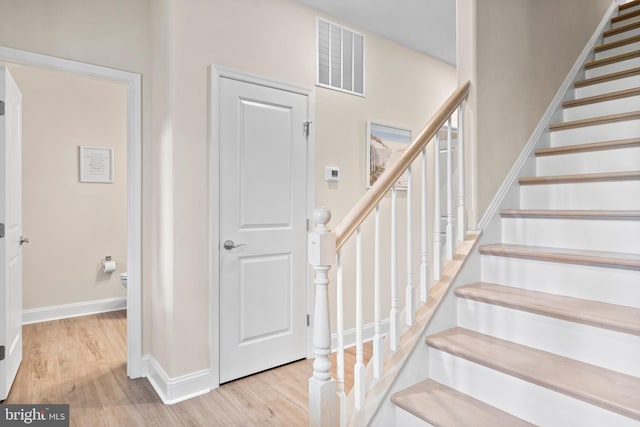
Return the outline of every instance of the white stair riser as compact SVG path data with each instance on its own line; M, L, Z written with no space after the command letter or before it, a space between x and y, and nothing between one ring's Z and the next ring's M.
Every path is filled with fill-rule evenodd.
M640 28L636 28L631 30L616 34L605 37L604 38L604 43L609 43L625 39L639 35L640 35Z
M640 134L640 118L633 120L627 120L618 122L599 124L568 129L556 130L550 132L550 146L555 147L571 145L622 139L637 138Z
M617 182L607 181L601 182L531 185L522 185L520 191L522 209L554 209L567 210L571 209L594 210L640 210L640 197L636 197L640 192L640 180L630 180Z
M633 426L637 427L640 423L631 419L554 391L542 387L438 350L431 347L429 361L430 377L439 382L535 424L552 427L570 426L593 427L611 426L622 427Z
M523 311L458 297L458 326L488 335L570 358L633 376L640 376L640 341L640 336L633 335Z
M552 262L528 259L497 256L491 255L481 255L481 280L485 282L590 300L595 300L611 304L640 307L640 271L627 269Z
M640 236L640 221L624 220L567 219L547 218L516 218L511 217L502 219L502 242L506 244L515 244L561 248L631 253L640 253L640 239L629 238L632 236Z
M433 425L419 418L399 407L395 406L395 427L433 427Z
M563 115L564 121L571 121L599 117L607 115L638 111L640 107L640 95L627 97L583 105L563 109Z
M632 68L640 67L640 58L634 58L630 59L596 67L588 69L585 71L586 78L591 78L622 71Z
M635 16L633 17L629 17L620 21L612 23L611 28L613 29L625 26L630 24L635 23L640 21L640 16ZM625 11L621 16L627 15L631 11Z
M640 87L640 75L633 76L617 79L601 83L586 86L575 89L574 95L576 99L600 95L617 91Z
M624 14L639 10L640 10L640 5L636 5L636 6L629 8L620 12L619 15L624 15Z
M614 48L608 49L601 51L595 53L595 59L597 60L606 58L629 52L636 51L640 48L640 41L631 43L621 46Z
M630 146L628 147L604 150L597 150L555 155L541 156L536 157L536 165L537 175L543 176L590 173L618 172L636 170L640 168L640 146Z

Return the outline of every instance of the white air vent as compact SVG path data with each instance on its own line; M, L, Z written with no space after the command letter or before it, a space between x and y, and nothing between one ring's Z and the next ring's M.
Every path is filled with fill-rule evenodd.
M365 92L364 70L365 48L365 40L364 35L349 29L322 19L317 18L317 85L346 92L364 96Z

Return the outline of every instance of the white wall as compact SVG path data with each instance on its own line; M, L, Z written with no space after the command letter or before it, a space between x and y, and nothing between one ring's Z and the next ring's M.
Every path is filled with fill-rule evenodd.
M127 172L126 159L127 99L126 86L62 72L10 65L9 68L23 94L23 235L30 237L30 244L23 246L23 309L37 308L126 296L126 290L120 285L119 274L126 271L127 249ZM114 153L114 182L109 184L79 183L79 145L110 147ZM116 272L108 274L102 273L100 261L109 254L119 264Z

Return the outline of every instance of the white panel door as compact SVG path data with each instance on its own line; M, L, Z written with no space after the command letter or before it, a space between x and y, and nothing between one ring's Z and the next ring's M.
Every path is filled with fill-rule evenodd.
M22 139L21 94L6 67L0 65L0 114L0 134L0 236L0 298L0 400L4 400L8 394L22 359L22 261L21 257L22 207L21 201L22 155L21 143Z
M220 343L220 383L225 382L306 357L307 353L306 215L307 197L307 144L302 125L307 119L307 96L292 92L221 77L220 82Z

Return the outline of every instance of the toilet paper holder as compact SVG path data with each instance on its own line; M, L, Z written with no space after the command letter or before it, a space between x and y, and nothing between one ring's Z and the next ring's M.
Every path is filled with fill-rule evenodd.
M115 271L117 267L117 262L113 261L111 256L105 256L105 257L102 262L102 265L103 273L111 273Z

